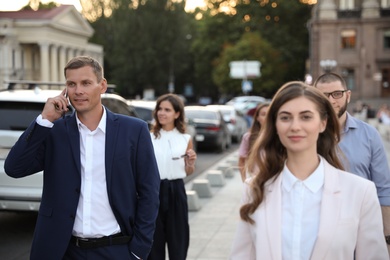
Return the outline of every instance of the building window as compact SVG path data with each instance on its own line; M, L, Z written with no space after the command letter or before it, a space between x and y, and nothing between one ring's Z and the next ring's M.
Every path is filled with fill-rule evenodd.
M351 90L355 89L355 79L354 70L352 69L343 69L342 71L342 75L346 83L347 87L347 89Z
M354 0L340 0L340 4L339 9L342 10L350 10L355 9L355 7Z
M386 30L385 29L383 36L383 41L384 49L390 49L390 29Z
M349 30L343 30L341 33L341 43L342 49L351 49L355 48L356 44L356 32L357 31L348 29Z

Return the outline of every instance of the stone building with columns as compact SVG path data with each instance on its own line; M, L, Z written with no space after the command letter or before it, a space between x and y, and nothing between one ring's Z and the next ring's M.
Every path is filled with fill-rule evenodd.
M87 55L93 57L103 64L103 47L99 45L93 44L88 42L89 38L93 35L94 31L90 25L72 5L62 5L58 7L50 9L43 9L35 11L31 10L26 10L7 12L0 12L0 88L6 87L4 82L15 80L25 80L51 82L64 82L63 69L69 59L75 56L82 55Z
M308 25L310 37L310 59L308 65L308 72L314 80L325 71L333 71L342 75L346 80L348 88L352 90L352 96L353 100L361 100L365 101L376 100L380 102L389 100L390 92L390 0L317 0L317 4L313 9L312 17Z

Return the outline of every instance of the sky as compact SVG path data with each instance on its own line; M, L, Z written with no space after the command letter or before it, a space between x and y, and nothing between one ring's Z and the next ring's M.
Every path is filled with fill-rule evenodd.
M26 5L29 1L30 0L0 0L0 11L15 11ZM53 2L64 4L74 5L76 9L81 10L81 6L79 0L41 0L42 3ZM186 10L193 10L195 7L200 6L198 7L204 6L204 4L203 0L187 0L187 3Z

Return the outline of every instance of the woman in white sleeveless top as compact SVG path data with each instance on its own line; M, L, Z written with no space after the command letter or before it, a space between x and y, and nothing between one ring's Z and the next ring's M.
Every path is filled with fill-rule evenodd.
M169 260L185 260L186 258L189 245L189 234L188 209L186 193L183 178L193 173L195 168L196 153L193 149L193 143L190 135L185 132L184 104L178 96L173 94L167 94L158 98L153 114L155 122L151 135L160 176L161 181L160 188L160 204L159 213L156 222L156 227L152 249L148 259L153 260L165 259L165 248L168 247Z

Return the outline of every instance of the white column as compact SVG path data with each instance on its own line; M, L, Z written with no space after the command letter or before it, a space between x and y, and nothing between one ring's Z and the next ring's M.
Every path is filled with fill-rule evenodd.
M64 73L62 72L65 70L63 70L67 63L68 62L66 54L66 48L65 46L61 46L59 50L59 81L65 81Z
M322 20L329 20L327 19L336 20L337 18L337 8L335 3L334 0L321 0L319 3L319 19Z
M379 18L380 16L380 12L379 3L375 0L364 0L362 4L362 17L365 18Z
M58 50L57 46L53 45L51 45L50 54L50 69L51 81L55 82L59 81L58 74Z
M40 44L39 42L40 50L40 72L41 76L40 80L43 81L48 81L50 80L49 65L49 44L46 42L41 42Z

